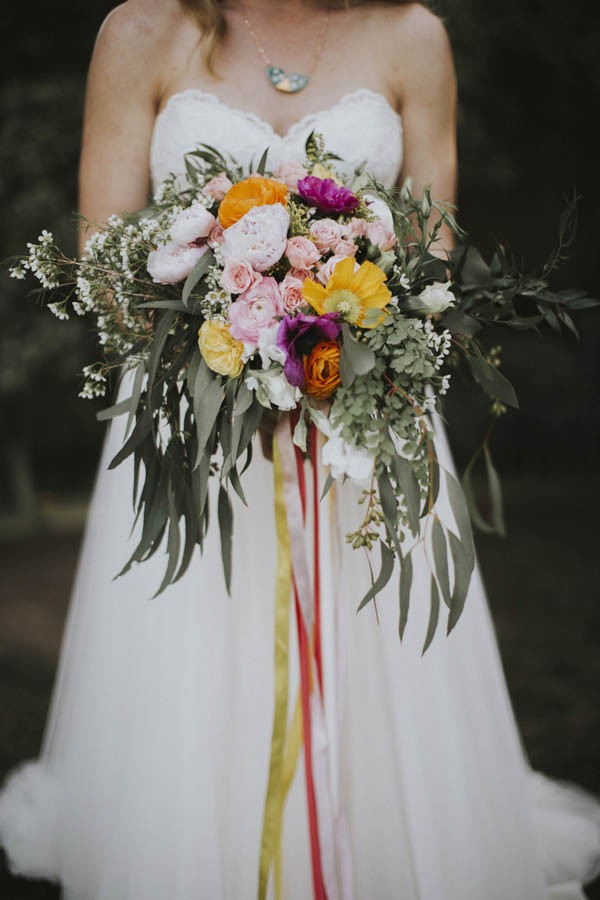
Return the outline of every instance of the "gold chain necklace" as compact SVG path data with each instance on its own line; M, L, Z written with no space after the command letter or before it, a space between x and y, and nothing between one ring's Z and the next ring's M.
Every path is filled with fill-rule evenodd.
M306 87L315 69L323 49L329 20L329 10L323 14L317 40L313 52L309 70L305 73L288 73L283 68L272 63L259 39L243 4L238 0L238 5L240 9L242 19L250 34L256 46L258 52L265 65L266 75L271 85L277 90L284 93L297 93Z

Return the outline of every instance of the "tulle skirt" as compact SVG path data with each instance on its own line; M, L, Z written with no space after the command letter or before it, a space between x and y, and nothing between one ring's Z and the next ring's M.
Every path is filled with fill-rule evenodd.
M224 587L217 527L183 579L153 600L165 562L159 555L113 581L132 548L131 465L108 471L107 464L120 445L123 424L117 422L105 442L65 632L41 756L11 773L0 796L0 836L14 873L59 881L67 900L245 900L256 895L263 810L268 778L273 707L273 604L276 551L272 466L257 452L244 481L249 506L235 505L233 585L230 597ZM324 681L334 792L347 817L355 898L381 900L573 900L584 897L582 885L598 874L600 859L600 806L588 794L531 772L521 748L480 578L476 570L463 618L448 639L442 626L424 658L420 655L428 617L429 570L424 556L416 557L413 603L403 642L398 641L398 590L393 582L357 616L355 607L371 581L364 556L344 543L343 536L358 519L357 489L346 483L320 505ZM283 897L308 900L312 889L303 764L299 765L286 805L283 823ZM290 701L298 685L294 621L291 617ZM443 431L436 418L438 455L444 467L453 467ZM442 484L440 511L451 519Z

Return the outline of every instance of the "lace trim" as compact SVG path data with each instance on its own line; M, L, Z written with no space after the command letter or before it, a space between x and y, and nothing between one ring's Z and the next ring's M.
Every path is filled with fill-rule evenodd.
M394 117L402 134L402 117L391 105L387 98L382 93L366 88L361 88L345 94L331 106L315 112L308 113L289 127L285 133L280 133L267 121L256 114L229 105L214 94L195 88L190 88L173 94L167 99L164 106L156 116L154 130L163 116L174 106L188 99L193 99L201 102L210 103L230 114L234 114L252 123L257 127L267 131L270 135L283 141L288 140L324 115L335 112L339 108L349 103L358 102L367 98L377 103Z

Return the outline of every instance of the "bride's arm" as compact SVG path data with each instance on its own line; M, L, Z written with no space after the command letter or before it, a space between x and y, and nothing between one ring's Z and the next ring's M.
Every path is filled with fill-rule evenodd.
M153 5L139 0L130 0L110 13L98 34L88 75L79 176L79 206L82 216L98 224L104 223L110 215L139 209L146 205L150 186L149 175L149 148L161 80L161 71L158 62L165 32L160 15L146 8ZM80 250L94 229L83 223L80 229Z
M404 135L404 158L401 179L411 176L414 196L419 196L426 185L431 184L432 198L454 203L456 199L457 178L456 123L457 88L452 51L446 30L439 18L418 4L411 4L411 9L406 12L402 28L401 48L402 62L397 68L396 90L402 115ZM454 246L454 235L448 227L443 225L440 232L439 252Z

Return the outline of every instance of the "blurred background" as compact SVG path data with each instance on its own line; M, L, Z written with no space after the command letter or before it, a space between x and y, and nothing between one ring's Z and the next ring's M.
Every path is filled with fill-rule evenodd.
M599 632L598 517L600 310L578 315L581 339L500 334L507 374L517 386L522 410L505 415L494 429L493 452L504 483L508 537L479 537L478 548L514 705L529 756L536 768L600 792ZM529 268L539 268L554 242L564 194L581 193L579 233L569 258L556 277L557 287L579 287L599 296L598 214L600 171L595 125L600 106L600 17L594 0L486 0L438 0L433 5L446 21L454 46L460 89L460 219L477 245L488 252L496 238L508 243ZM0 272L0 775L39 748L86 509L103 434L92 402L78 399L80 367L94 358L94 347L81 320L61 324L26 297L26 289ZM74 250L77 166L85 74L97 28L114 3L109 0L55 0L5 5L0 60L0 243L3 257L16 254L45 227L55 232L63 246ZM477 445L487 421L487 401L457 382L447 407L451 441L458 465L463 467ZM0 896L12 900L59 897L56 889L46 884L14 879L0 870ZM589 889L590 897L600 898L600 889Z

